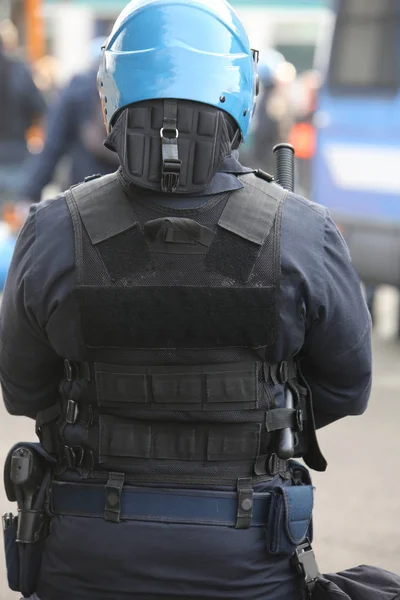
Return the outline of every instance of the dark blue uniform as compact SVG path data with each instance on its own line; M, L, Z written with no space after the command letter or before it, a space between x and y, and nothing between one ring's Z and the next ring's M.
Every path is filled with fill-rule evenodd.
M266 533L262 527L240 530L207 526L151 523L130 521L116 528L107 521L82 518L57 516L53 520L51 534L47 541L38 593L42 600L95 598L99 600L138 598L199 598L299 600L299 587L288 558L267 554ZM301 352L303 370L313 394L317 426L321 427L347 415L361 414L367 406L371 383L371 358L370 319L347 248L326 209L290 193L284 205L282 236L280 330L276 361ZM61 197L34 206L18 240L5 291L1 315L0 369L5 404L9 412L34 418L38 412L53 405L63 371L63 356L80 361L80 349L75 333L77 316L72 306L65 302L76 284L73 229L65 198ZM148 193L155 203L185 210L203 204L213 195L243 186L234 174L245 170L232 158L225 161L205 195L167 199L163 194ZM282 484L278 474L272 481L256 485L257 493Z
M36 202L40 201L42 190L52 179L56 167L61 157L68 156L70 160L68 179L69 186L83 181L86 176L96 173L103 175L112 172L116 167L116 163L100 160L86 149L82 137L82 129L88 121L95 116L97 107L100 109L96 87L96 70L90 70L89 72L77 75L61 93L57 101L50 110L48 115L45 146L40 154L32 158L26 169L23 185L20 190L20 195ZM113 154L109 153L112 159Z

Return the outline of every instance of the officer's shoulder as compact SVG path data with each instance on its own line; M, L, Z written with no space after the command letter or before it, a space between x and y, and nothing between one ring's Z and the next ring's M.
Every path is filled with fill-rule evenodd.
M292 192L288 192L287 196L287 200L289 200L289 203L293 203L304 210L309 211L313 211L317 215L324 219L330 214L327 208L308 199L304 197L299 194ZM253 175L259 180L269 183L273 185L274 183L274 177L268 173L264 171L259 169L259 170L254 171Z
M68 191L67 190L49 199L47 199L33 205L31 211L34 213L40 213L43 211L49 212L57 209L60 203L65 204ZM83 188L88 187L89 192L89 188L88 184L95 181L100 181L106 177L99 174L95 174L86 177L83 181L71 187L74 188Z
M31 209L31 214L39 214L43 212L48 212L53 210L58 204L66 202L65 201L66 192L63 192L56 195L36 203L32 204Z
M324 220L328 217L329 213L328 209L324 206L310 200L296 193L289 192L287 198L289 202L293 203L298 206L302 207L302 209L308 212L314 213Z

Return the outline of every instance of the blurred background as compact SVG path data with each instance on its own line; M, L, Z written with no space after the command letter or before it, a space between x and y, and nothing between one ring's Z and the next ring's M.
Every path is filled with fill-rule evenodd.
M328 207L347 242L362 283L374 323L375 380L370 407L366 415L336 423L319 433L320 442L329 462L328 473L316 476L315 547L322 571L338 570L367 562L400 573L400 480L395 469L400 453L400 306L399 299L400 277L400 0L231 0L248 29L251 45L260 51L259 75L261 85L250 137L241 151L242 163L273 172L272 146L281 140L291 142L296 150L296 191ZM4 283L15 239L31 203L53 196L59 191L91 174L113 172L117 167L114 155L101 146L105 133L95 85L101 45L126 0L0 0L0 290ZM34 422L8 416L0 406L0 461L14 441L34 438ZM4 568L0 566L0 600L18 597L7 591ZM4 511L9 507L0 489L0 503Z

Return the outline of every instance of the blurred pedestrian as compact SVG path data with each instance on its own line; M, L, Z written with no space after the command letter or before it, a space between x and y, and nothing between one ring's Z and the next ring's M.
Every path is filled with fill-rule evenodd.
M103 116L96 86L96 81L103 39L97 38L91 44L91 64L88 70L73 77L69 84L61 91L58 99L50 109L47 121L45 143L41 153L33 157L28 165L23 182L20 188L20 197L33 202L39 202L44 188L52 181L59 162L65 157L69 160L66 186L71 186L84 180L86 176L97 174L105 175L114 171L118 168L119 162L115 154L104 147L105 129Z
M0 79L1 83L0 106L0 203L13 199L16 195L19 183L29 155L27 144L27 132L34 125L39 123L45 112L46 108L45 102L40 92L34 83L30 69L25 63L9 55L6 51L0 38Z
M255 113L248 142L243 148L240 155L242 163L253 168L258 168L269 172L273 172L273 155L272 148L279 142L286 141L293 121L292 99L288 89L295 76L295 70L292 64L287 62L281 53L273 49L269 49L261 54L258 70L260 92L257 101Z

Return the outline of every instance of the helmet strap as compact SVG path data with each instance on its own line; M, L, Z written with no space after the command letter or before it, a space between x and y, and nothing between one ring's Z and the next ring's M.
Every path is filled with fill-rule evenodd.
M164 111L163 126L160 131L161 141L162 164L161 183L161 190L165 193L174 193L178 189L179 185L182 162L179 158L178 139L179 135L177 119L178 115L178 102L175 100L164 100Z

